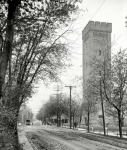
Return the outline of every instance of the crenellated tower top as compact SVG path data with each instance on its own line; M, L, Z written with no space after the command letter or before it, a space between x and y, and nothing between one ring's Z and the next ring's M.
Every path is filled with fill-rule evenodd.
M112 31L112 23L101 22L97 22L96 20L96 22L92 21L89 21L85 28L83 29L82 34L82 38L90 31L95 31L106 32L111 33Z

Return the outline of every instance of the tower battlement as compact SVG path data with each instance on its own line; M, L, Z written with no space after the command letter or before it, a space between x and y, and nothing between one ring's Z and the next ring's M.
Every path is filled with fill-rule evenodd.
M82 37L83 37L90 31L100 31L101 32L102 31L111 33L112 31L112 23L100 22L89 21L85 28L83 29L82 33Z

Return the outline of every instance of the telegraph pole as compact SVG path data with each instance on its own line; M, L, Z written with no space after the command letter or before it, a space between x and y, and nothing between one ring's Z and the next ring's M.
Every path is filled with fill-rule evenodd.
M125 26L127 28L127 16L124 18L126 19ZM126 41L127 39L127 29L126 30ZM126 5L127 5L127 4L126 3Z
M125 27L127 28L127 1L125 1L126 11L126 15L125 20L126 18ZM126 41L127 39L127 29L126 30Z
M127 13L127 1L125 1L126 11L126 15ZM127 21L126 19L125 26L126 28L127 26ZM125 18L127 19L127 15Z
M71 128L71 123L72 125L71 121L72 119L71 112L71 92L73 87L76 87L74 86L66 86L64 87L69 87L70 89L70 130Z
M57 127L61 126L61 118L60 114L59 101L59 92L62 91L62 88L59 84L58 86L58 82L57 85L56 90L53 90L57 92L57 94L53 94L57 96L57 108L56 106L57 112Z

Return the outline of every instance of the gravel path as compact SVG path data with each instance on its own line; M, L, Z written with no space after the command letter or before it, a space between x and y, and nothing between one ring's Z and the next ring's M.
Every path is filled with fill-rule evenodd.
M69 129L61 128L57 128L49 126L36 126L38 127L32 126L31 126L24 128L24 129L29 137L37 147L40 150L126 150L126 149L113 146L108 144L102 143L95 141L84 138L80 132L71 130Z

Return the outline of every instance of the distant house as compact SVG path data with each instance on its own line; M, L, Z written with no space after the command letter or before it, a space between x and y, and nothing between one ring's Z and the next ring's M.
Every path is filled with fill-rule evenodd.
M58 123L56 122L58 121L61 125L62 126L69 123L69 117L63 114L62 114L59 120L59 117L58 120L57 120L57 116L54 116L50 118L50 122L54 125Z

